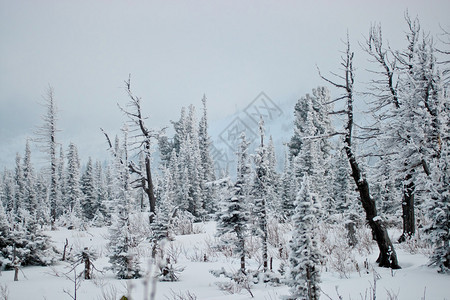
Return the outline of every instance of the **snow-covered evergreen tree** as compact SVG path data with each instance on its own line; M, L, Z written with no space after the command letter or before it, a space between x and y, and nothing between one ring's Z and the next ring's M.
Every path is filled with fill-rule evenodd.
M31 162L31 151L29 141L28 139L26 143L25 153L23 161L23 166L22 170L23 174L23 190L22 192L23 196L22 201L24 201L23 206L26 209L30 212L30 214L35 216L38 204L37 202L36 187L36 181L34 169Z
M7 264L12 263L8 259L6 255L5 250L8 246L13 244L12 240L11 231L11 225L9 221L8 220L7 215L5 211L4 207L1 202L0 205L0 255L1 253L0 260L0 269L7 265Z
M61 146L60 144L60 153L58 161L57 178L58 182L57 191L56 190L57 195L57 199L61 199L58 204L57 210L57 214L60 215L64 214L66 204L64 200L65 198L65 194L66 190L65 186L66 182L65 177L65 155L62 144Z
M48 191L47 180L44 175L45 174L40 173L37 177L36 184L37 203L36 216L36 220L38 224L42 226L45 225L50 224L50 208L48 196Z
M281 214L280 219L285 221L290 219L293 214L294 210L295 194L297 189L296 183L296 179L294 175L293 168L292 169L293 164L289 159L287 150L285 156L285 162L284 169L282 175L280 179L280 193L279 191L280 199L280 210Z
M107 190L105 181L105 177L103 173L103 169L102 164L98 161L96 161L94 170L95 190L94 195L95 193L95 202L94 204L95 212L94 214L98 225L104 225L109 219L107 204Z
M14 177L14 202L13 213L20 221L20 214L22 209L24 209L24 199L23 201L24 193L24 186L23 169L22 162L21 164L22 159L18 153L16 155L16 163Z
M351 180L350 175L351 169L345 154L342 150L336 152L333 158L333 179L332 181L333 187L332 191L334 203L334 207L333 211L339 214L358 213L352 210L356 201L356 197L354 184ZM343 147L340 142L337 149L342 149Z
M297 102L295 109L295 130L293 135L289 144L291 160L295 165L297 179L301 178L304 174L308 174L312 178L311 183L311 189L314 195L316 204L322 203L328 211L332 207L331 187L330 183L332 174L328 171L331 169L331 151L332 147L327 138L329 134L333 132L331 122L329 115L331 108L329 104L330 100L329 91L323 87L319 87L313 90L312 95L308 94Z
M170 233L172 229L172 216L174 209L175 192L175 188L173 179L172 174L169 168L165 168L163 174L163 181L160 185L159 191L157 194L157 200L156 216L154 222L151 224L153 242L155 245L165 238L169 238Z
M72 143L70 143L68 148L67 159L66 184L66 197L67 209L66 213L70 213L78 218L82 218L81 203L82 193L81 189L80 176L80 162L78 156L78 151L76 145Z
M268 230L267 226L268 222L268 210L267 201L270 195L273 184L271 180L269 165L266 148L264 145L264 124L262 116L259 123L259 129L261 141L260 147L256 151L254 158L255 170L254 182L252 188L251 194L253 199L253 205L254 203L253 212L257 223L254 229L256 234L261 240L262 249L263 269L264 273L267 273L268 269Z
M1 256L0 260L3 264L3 268L9 269L15 266L44 266L49 265L55 262L57 258L57 254L51 243L50 238L41 231L38 226L35 215L30 214L27 210L22 210L22 221L11 224L8 225L5 221L6 216L2 205L0 208L0 230L3 238L0 238L0 243L2 243L0 250Z
M431 264L437 266L439 272L450 272L450 144L447 134L447 138L442 145L440 158L433 174L433 179L435 183L432 190L431 197L427 205L427 211L431 224L426 230L429 234L428 238L434 248L430 258ZM447 130L448 135L448 124L446 124Z
M114 162L113 190L112 195L115 207L115 210L112 216L112 223L109 229L109 248L110 252L109 261L112 265L113 270L119 279L128 279L141 277L141 272L136 250L137 245L133 238L133 234L130 229L130 215L131 211L130 198L130 187L129 176L127 168L127 133L125 129L124 133L125 137L124 139L123 148L121 148L117 137L116 142Z
M241 142L238 149L237 156L237 177L236 182L230 191L229 196L224 198L224 202L222 204L222 208L217 225L217 236L222 237L226 234L231 233L236 236L236 239L231 241L226 238L220 241L225 244L233 243L234 254L236 254L240 259L240 271L245 275L245 256L246 252L245 245L245 239L248 233L249 211L248 199L249 201L250 172L251 168L247 151L249 143L246 141L245 134L242 133L241 138Z
M290 270L288 280L288 284L290 288L291 295L285 299L299 299L318 300L320 295L320 275L319 268L321 257L317 243L317 235L315 232L318 226L313 205L313 200L310 193L309 186L309 180L307 175L305 175L301 184L301 187L297 195L295 212L293 218L293 227L294 229L292 239L289 244L290 248L289 262Z
M95 185L94 168L93 163L91 157L89 157L88 160L85 171L81 178L81 189L83 193L83 196L81 201L81 205L83 213L83 217L87 220L92 220L94 217L97 210L96 203L97 205L97 198Z
M203 209L206 212L210 214L214 213L217 209L217 204L214 200L214 192L213 185L207 183L214 181L215 179L214 163L210 153L211 140L208 131L207 107L206 106L206 96L203 96L202 100L203 108L203 114L199 124L199 128L198 132L199 138L199 146L201 165L201 186Z
M10 213L14 211L15 201L15 191L14 176L12 171L5 168L2 178L3 185L1 202L3 203L6 213Z

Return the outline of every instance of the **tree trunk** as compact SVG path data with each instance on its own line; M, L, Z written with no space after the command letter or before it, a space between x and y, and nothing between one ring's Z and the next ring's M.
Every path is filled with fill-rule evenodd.
M85 267L84 270L84 279L87 280L91 279L91 263L90 258L86 248L84 249L87 251L83 251L82 253L82 257L84 262Z
M240 259L240 268L242 273L245 274L246 274L245 270L246 266L245 261L245 241L244 237L240 234L238 234L239 243L240 245L239 247L242 251Z
M360 196L360 200L366 213L366 219L372 230L373 236L377 243L380 253L377 262L380 267L389 267L393 269L399 269L396 253L389 237L386 229L383 225L380 218L378 217L374 199L370 195L369 185L366 179L362 177L361 171L351 150L347 144L346 151L352 171L352 176L356 184Z
M414 201L415 185L413 181L411 181L412 177L412 171L406 175L404 182L408 182L404 188L403 193L402 210L403 228L403 232L401 236L397 242L403 242L412 237L415 233L415 220L414 205Z
M154 194L154 186L153 188L151 169L150 162L150 158L147 154L145 158L145 164L147 181L147 188L145 188L145 192L147 193L149 200L150 210L149 223L153 223L155 212L156 214L156 198Z

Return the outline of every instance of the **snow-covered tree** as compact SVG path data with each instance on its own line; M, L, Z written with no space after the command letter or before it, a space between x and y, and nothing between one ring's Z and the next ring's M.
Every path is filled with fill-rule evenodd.
M244 274L246 274L245 256L246 252L245 245L245 239L248 233L249 211L249 207L248 203L249 199L250 173L250 165L249 158L247 153L249 144L246 140L244 132L241 136L241 142L238 149L237 156L237 179L230 192L228 197L225 197L217 226L217 234L220 238L229 233L235 235L236 239L231 241L226 238L221 240L222 243L227 244L231 242L233 245L234 252L240 259L240 271Z
M131 212L130 197L130 180L127 168L128 164L127 157L127 132L125 129L123 147L120 148L118 138L116 141L114 164L113 188L112 195L115 207L115 210L112 216L112 223L109 229L109 248L110 252L109 261L112 265L113 270L119 279L128 279L141 277L141 272L136 250L138 244L133 237L133 233L130 229L130 216Z
M57 194L57 199L61 199L58 204L57 210L57 214L60 215L64 214L65 208L65 200L64 202L66 189L65 186L66 182L65 177L65 153L62 145L60 145L59 154L57 175L58 179Z
M295 109L294 133L289 144L291 160L295 165L296 172L295 174L297 178L301 178L304 174L308 174L312 179L311 188L317 203L323 203L328 210L332 204L331 197L331 187L329 183L331 180L331 174L329 171L331 168L331 144L328 139L329 135L333 132L329 115L331 108L329 104L330 100L329 91L323 87L319 87L313 90L312 95L308 94L297 102Z
M102 164L98 161L96 161L94 170L95 190L95 215L94 213L98 225L102 225L109 220L109 216L107 204L108 199L107 196L107 190L105 176L104 176Z
M81 207L81 201L82 195L80 179L80 163L78 155L78 151L76 145L70 142L68 149L67 158L66 183L66 199L67 207L66 205L67 213L75 214L78 219L82 217L80 209Z
M320 295L320 263L322 256L318 248L317 241L318 236L316 232L318 226L312 197L310 192L308 175L305 175L302 180L301 187L297 195L295 206L296 206L293 218L293 227L294 229L292 239L289 244L290 249L289 262L290 270L287 282L290 287L291 295L285 299L299 299L318 300Z
M203 114L199 124L199 128L198 132L199 138L199 146L201 166L201 188L202 196L203 210L210 214L214 213L217 209L217 203L214 202L214 193L213 186L207 183L214 181L215 179L214 163L210 153L211 139L208 133L208 121L207 117L206 96L203 96L202 100L203 108Z
M450 272L450 142L447 134L447 138L442 145L442 150L438 164L434 170L433 174L434 186L432 190L431 198L427 205L427 212L431 222L430 226L426 230L429 234L428 238L434 248L430 258L431 264L437 266L439 272ZM448 125L446 125L448 135Z
M24 184L23 171L23 167L21 162L22 160L21 156L17 153L16 154L16 163L14 177L14 199L13 214L20 219L20 214L22 209L24 209L24 202L23 198L24 192Z
M160 186L159 191L157 194L157 199L156 216L154 221L151 225L153 242L155 246L162 240L169 237L172 230L172 218L175 210L174 203L176 194L175 193L175 187L173 179L172 174L169 168L165 168L163 171L163 175L162 182L158 185Z
M285 157L285 164L283 172L280 181L280 210L282 214L280 219L289 220L292 215L293 215L294 209L295 194L297 189L297 181L294 175L293 166L294 165L289 159L287 151L286 150Z
M48 196L48 188L47 184L48 182L43 173L39 173L36 180L36 191L37 199L36 220L38 224L42 226L45 225L50 224L50 208Z
M1 256L0 260L3 264L3 268L12 269L10 268L21 266L44 266L49 265L55 262L57 253L53 247L49 237L42 232L37 225L35 216L30 214L27 210L22 210L22 221L6 226L5 221L5 214L2 206L0 209L0 229L3 238L0 238L0 243L3 243L0 249Z
M14 176L12 171L5 168L2 179L3 185L1 200L1 203L3 203L6 212L9 213L14 212L15 202L15 191Z
M125 82L126 90L129 100L125 108L121 108L122 112L127 116L130 127L130 132L134 133L129 142L132 150L137 151L138 156L141 154L144 156L144 167L137 164L131 160L122 160L121 163L127 162L126 168L136 177L136 182L141 183L136 186L138 188L142 188L146 195L149 202L150 213L149 218L150 223L152 223L156 209L156 199L154 193L154 188L153 184L151 163L152 149L152 143L153 139L157 140L161 133L147 127L146 122L146 118L142 112L141 98L133 94L131 87L131 80L130 78ZM114 146L106 132L104 132L111 151L112 151L114 157L120 157L117 152L117 147Z
M352 171L351 174L357 190L359 194L359 199L364 209L366 216L366 221L372 230L372 234L377 243L380 253L377 261L380 267L401 268L398 264L396 253L393 245L390 239L385 226L378 215L375 201L372 195L372 191L369 184L368 179L362 164L356 154L356 150L354 140L354 108L355 94L354 85L355 75L353 67L353 62L354 54L351 50L349 40L347 36L347 48L342 58L341 64L345 75L336 77L343 82L335 82L325 77L321 76L324 80L343 91L343 93L338 99L345 100L345 108L342 113L346 115L346 119L343 130L344 140L343 138L345 152Z
M256 151L254 158L255 170L254 182L252 188L251 194L253 199L253 205L254 203L253 212L257 223L254 229L256 234L261 240L262 247L263 269L264 273L267 273L268 269L268 217L267 200L271 194L271 190L273 186L270 175L269 162L267 155L266 147L264 145L264 123L262 117L259 123L259 128L261 141L260 146Z
M23 198L24 204L23 202L23 207L29 211L31 215L35 215L38 204L37 202L36 187L36 181L34 169L31 162L31 151L30 147L29 140L27 140L23 162L23 170L22 168L23 176Z
M2 268L10 262L5 255L6 254L4 250L8 246L13 244L12 240L11 231L11 227L12 227L8 219L3 205L0 202L0 255L1 253L0 260L0 268Z
M41 146L43 151L48 154L48 160L50 164L49 173L49 197L52 227L58 216L57 209L58 209L58 205L61 199L58 199L58 169L57 148L56 131L57 133L57 111L53 88L49 87L46 95L44 98L44 105L46 111L42 118L43 122L42 126L37 129L36 133L37 137L36 140Z
M426 195L422 195L421 190L427 190L432 181L431 177L433 162L439 155L441 140L443 134L440 122L442 112L439 108L443 99L442 76L437 67L434 43L430 36L421 31L420 22L416 17L413 21L407 14L405 17L408 28L406 36L408 42L407 49L394 52L390 49L383 46L381 27L371 27L367 41L366 51L374 58L380 68L374 73L379 75L372 81L373 95L372 110L375 120L375 125L370 127L369 137L375 138L381 167L392 164L393 168L394 182L391 178L387 184L391 185L397 181L401 183L402 193L402 205L403 233L399 241L403 241L415 234L415 209ZM383 198L392 196L382 194Z
M95 178L93 162L91 157L89 157L88 160L85 171L81 178L81 189L83 193L83 196L81 201L81 205L83 213L83 217L87 220L92 220L94 217L97 210L97 199L95 183Z

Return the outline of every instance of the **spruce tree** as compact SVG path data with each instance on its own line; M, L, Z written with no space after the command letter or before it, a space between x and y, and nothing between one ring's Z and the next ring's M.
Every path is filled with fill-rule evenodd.
M23 167L21 163L22 160L19 154L17 152L16 157L16 162L14 178L14 200L13 213L16 217L18 222L20 220L21 210L25 208L24 202L23 197L24 199L24 184L23 171Z
M81 204L82 209L83 213L83 217L87 220L92 220L94 217L97 210L96 204L97 202L97 198L95 185L94 168L93 163L91 157L89 157L86 167L85 171L81 178L81 189L83 193Z
M262 116L259 123L260 138L261 140L260 146L256 151L254 158L255 168L255 172L254 181L251 194L254 202L254 215L257 221L256 227L254 229L256 234L261 240L262 249L263 269L264 273L268 272L268 217L267 200L270 194L270 189L273 183L270 180L269 160L268 162L266 147L264 145L264 124Z
M321 257L318 247L316 230L318 226L312 199L310 192L308 176L305 175L301 184L301 187L297 195L295 212L293 218L293 227L294 229L292 239L289 244L290 250L289 261L290 269L288 281L290 287L291 295L286 299L299 299L318 300L320 295L320 277L319 268Z
M201 165L201 188L202 196L203 210L210 214L214 213L217 208L217 203L214 203L214 193L213 186L209 183L215 180L214 163L210 153L211 139L208 133L208 124L206 102L206 96L203 96L202 102L203 106L203 114L199 124L199 128L198 132L199 138L199 146Z
M3 203L6 212L9 213L13 212L15 204L15 188L13 172L12 171L5 168L2 178L3 185L1 202Z
M104 225L109 218L107 206L107 193L105 179L103 172L102 164L98 161L96 161L94 170L95 192L94 191L95 197L95 201L94 206L95 212L94 214L98 225Z
M29 211L31 215L36 215L37 204L36 185L36 181L34 169L31 162L31 153L29 141L28 139L26 143L25 153L23 161L23 166L22 170L23 174L23 200L22 198L23 203L23 207Z
M328 140L328 136L333 132L330 118L328 113L331 107L328 103L330 102L329 91L322 86L312 90L312 95L308 94L300 99L295 107L295 130L289 145L291 157L291 162L296 163L295 167L296 171L295 176L299 179L306 173L312 178L311 183L311 188L315 201L317 205L322 204L329 210L332 206L331 191L331 171L331 144Z
M249 143L246 141L245 134L242 132L241 141L237 154L237 158L238 162L237 167L237 177L236 182L232 188L229 196L224 198L224 202L222 205L222 209L217 226L217 235L221 237L228 233L233 233L236 237L236 239L232 241L234 253L240 258L240 271L244 274L246 274L245 255L245 239L248 233L249 211L248 201L249 193L250 165L247 152ZM230 242L227 238L221 240L222 243L227 244Z
M123 148L121 148L118 138L116 138L116 145L114 161L114 169L112 197L114 204L115 210L112 216L112 223L109 229L109 246L110 252L109 261L112 265L113 270L119 279L129 279L141 277L141 272L136 250L137 245L133 242L133 234L130 229L130 216L131 212L130 197L130 188L129 175L126 166L128 165L127 158L127 132L124 130L124 139Z
M293 177L292 165L289 159L287 151L286 150L285 156L284 169L282 175L280 179L280 210L281 214L280 219L285 221L290 219L294 211L294 206L296 186L292 183L296 181L294 175Z
M430 257L431 264L438 267L438 271L442 273L446 272L450 272L450 150L449 152L450 143L448 139L443 143L441 155L433 175L435 184L432 190L431 197L427 205L427 212L430 219L431 223L426 230L429 233L428 238L433 246L433 251Z
M80 179L80 162L78 156L78 151L76 145L70 142L68 149L67 160L66 183L66 197L67 209L66 213L72 213L76 215L76 217L81 218L81 211L79 210L81 206L80 202L81 202L82 195Z

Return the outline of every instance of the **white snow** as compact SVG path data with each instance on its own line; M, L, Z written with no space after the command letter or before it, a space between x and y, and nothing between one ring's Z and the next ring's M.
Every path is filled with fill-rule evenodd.
M360 272L349 273L347 278L340 278L338 273L324 267L321 271L321 279L322 299L339 299L336 289L343 299L370 299L376 277L376 299L389 299L388 292L399 297L394 299L450 299L449 285L450 275L437 273L436 269L427 266L428 260L424 254L412 254L397 247L398 258L402 269L393 271L376 266L377 250L370 255L355 258L359 262L368 260L369 264L368 268L360 267ZM188 291L199 299L218 300L235 300L252 299L249 293L244 289L235 294L230 294L219 289L215 282L228 282L228 279L214 277L209 270L218 270L223 267L228 271L237 270L239 266L239 260L214 251L211 247L214 243L215 221L197 225L203 233L193 235L175 236L172 249L178 260L177 266L185 267L178 282L156 282L156 299L175 299L174 294L186 294ZM0 278L0 287L7 290L9 300L36 299L58 300L71 298L64 290L73 295L74 283L62 274L70 270L69 264L64 261L50 267L24 267L20 273L18 282L13 281L14 271L2 271ZM93 280L83 280L77 292L77 299L118 299L131 290L132 299L149 299L144 290L154 288L152 282L149 278L130 280L116 280L111 270L105 270L104 274L95 271ZM109 266L107 254L107 228L90 228L86 231L61 229L47 232L52 238L57 249L63 250L66 237L69 242L69 247L74 251L87 247L96 251L100 257L94 262L96 269L102 270ZM256 299L279 299L284 295L288 295L288 288L283 285L276 287L262 284L250 287ZM148 271L149 267L149 250L144 247L142 253L142 267ZM257 269L260 262L254 259L250 259L247 266L252 269ZM274 272L278 268L280 260L274 259ZM0 290L0 299L6 299L2 295ZM203 261L205 253L208 261ZM81 265L77 271L83 270ZM69 278L73 277L69 271ZM168 244L166 250L170 249Z

